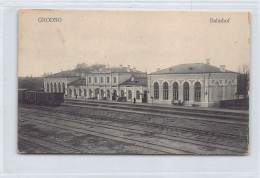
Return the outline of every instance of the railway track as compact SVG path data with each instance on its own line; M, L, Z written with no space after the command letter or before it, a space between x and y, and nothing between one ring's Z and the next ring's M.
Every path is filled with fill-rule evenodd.
M230 151L240 153L245 153L245 149L240 149L236 148L226 147L224 148L222 145L222 149L221 146L216 146L215 144L215 148L212 143L211 146L207 145L204 143L203 147L205 147L208 149L212 149L225 150L226 152ZM109 125L105 123L105 126L103 123L103 125L99 123L91 123L88 121L87 120L88 125L90 125L97 128L98 127L102 127L104 130L104 128L111 129L115 130L115 129L119 130L121 129L126 130L125 126L124 128L122 127L118 128L118 126ZM169 135L168 134L169 138L164 137L167 135L160 134L155 134L157 135L153 135L153 137L156 137L160 139L165 139L171 141L171 142L174 141L176 142L176 138L174 139L169 137L173 137ZM77 118L77 121L69 119L70 118L62 118L62 120L65 120L71 122L76 122L80 124L86 124L86 121L81 119L79 121ZM199 145L200 145L204 142L199 142L201 143L199 144L197 142L197 144L193 141L195 140L190 139L188 142L188 144ZM186 142L187 143L187 138L186 140L183 138L178 137L179 139L177 141ZM136 132L140 132L140 130L132 129L131 131L127 130L130 132ZM53 120L58 120L55 118L55 114L54 116L51 116L52 121ZM45 122L39 121L43 123L40 124L46 124ZM199 153L194 153L190 152L193 154L201 154ZM201 153L204 153L205 155L205 151ZM45 116L41 116L39 117L43 117ZM93 119L98 119L96 118L95 118ZM105 118L103 119L108 119L106 118ZM123 139L128 139L126 138L125 138ZM184 154L189 154L187 153L186 153ZM48 117L50 117L49 115ZM87 117L89 117L88 115ZM207 144L209 144L208 142ZM180 154L179 152L178 154Z
M232 112L228 110L227 111L221 110L223 111L215 110L209 110L202 108L193 108L185 107L157 106L159 105L154 106L142 104L135 103L119 102L114 102L98 100L83 100L67 99L66 98L65 103L77 103L90 105L97 106L104 106L114 108L122 108L122 109L126 108L130 108L133 110L141 110L153 112L163 112L175 114L185 114L193 116L199 115L201 117L206 117L211 118L217 117L226 118L226 119L234 117L238 119L243 119L248 120L249 115L247 113L239 111L232 111Z
M197 113L196 116L189 115L189 116L183 114L179 114L167 113L157 112L141 111L133 110L130 108L115 108L109 105L109 106L92 105L87 104L87 105L84 103L66 103L62 104L62 106L73 107L78 107L94 109L99 109L107 111L120 112L124 112L138 114L154 116L157 116L167 118L172 118L177 119L181 117L182 119L189 120L196 120L221 123L226 123L240 125L248 125L248 120L246 119L235 119L237 118L228 119L217 117L219 118L214 118L200 117L199 113L198 115Z
M77 115L81 117L86 117L86 116L90 118L97 119L105 121L108 121L124 123L139 125L148 126L155 128L160 128L167 129L171 131L175 130L176 131L182 131L187 133L191 133L199 135L204 135L214 136L227 139L232 140L239 138L241 142L241 140L247 140L247 136L237 135L238 134L222 133L213 131L197 129L184 127L171 125L160 124L148 121L135 119L127 119L127 117L122 119L123 118L117 118L106 116L101 116L84 112L82 109L81 113L69 111L55 111L55 113L60 114L65 114L73 116ZM41 108L41 111L45 110L47 112L53 109L49 108L45 107L47 108ZM49 113L45 113L45 115L51 116L51 114ZM236 129L244 129L244 127L239 127ZM39 112L35 112L33 113L39 115ZM247 135L247 134L248 133L244 134Z

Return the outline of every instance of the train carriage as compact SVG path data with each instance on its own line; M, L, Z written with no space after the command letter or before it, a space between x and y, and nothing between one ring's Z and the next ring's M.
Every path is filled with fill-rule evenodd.
M37 101L37 93L39 92L35 91L25 91L24 96L24 101L27 103L36 103Z
M23 103L25 98L25 91L27 91L27 89L18 89L18 102L19 102Z
M64 93L50 93L38 91L31 91L24 89L18 89L18 102L23 103L27 103L44 105L57 106L62 105L60 104L64 102Z
M37 101L38 104L49 105L57 105L55 106L59 105L64 102L64 93L50 93L42 92L38 92Z

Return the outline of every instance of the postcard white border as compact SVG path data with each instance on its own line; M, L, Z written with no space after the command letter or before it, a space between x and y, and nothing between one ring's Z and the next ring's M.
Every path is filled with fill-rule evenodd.
M230 1L226 3L223 1L215 1L211 3L208 1L195 2L189 1L178 2L172 1L143 1L143 3L128 1L84 1L78 1L78 4L70 1L65 1L55 4L48 0L43 2L28 0L29 1L4 1L2 5L1 16L1 29L3 33L1 33L0 88L0 142L1 146L0 159L0 175L4 177L24 177L29 178L34 177L80 177L84 176L93 177L168 177L184 178L225 177L233 178L242 177L259 177L259 159L260 111L259 107L260 97L260 84L259 25L259 10L257 1ZM196 10L249 10L251 18L251 56L250 99L250 154L247 156L110 156L76 155L19 155L16 150L17 146L17 40L17 26L18 10L21 8L49 8L56 9L60 8L71 9L125 9L129 10L134 9L159 10Z

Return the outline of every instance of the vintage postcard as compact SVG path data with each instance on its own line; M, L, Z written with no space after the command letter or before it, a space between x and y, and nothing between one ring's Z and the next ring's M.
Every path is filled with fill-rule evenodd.
M19 153L28 154L118 154L147 155L247 155L249 151L249 118L250 18L250 13L246 11L173 11L139 10L65 10L21 9L19 13L18 48L18 147Z

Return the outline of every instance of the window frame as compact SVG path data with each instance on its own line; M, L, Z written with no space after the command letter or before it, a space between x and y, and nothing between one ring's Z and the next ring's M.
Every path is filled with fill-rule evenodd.
M159 99L159 93L160 95L159 87L159 83L157 82L155 82L154 85L154 99L157 100ZM158 88L155 88L156 87L158 86Z
M163 100L168 100L169 98L169 86L168 82L164 82L163 85Z

